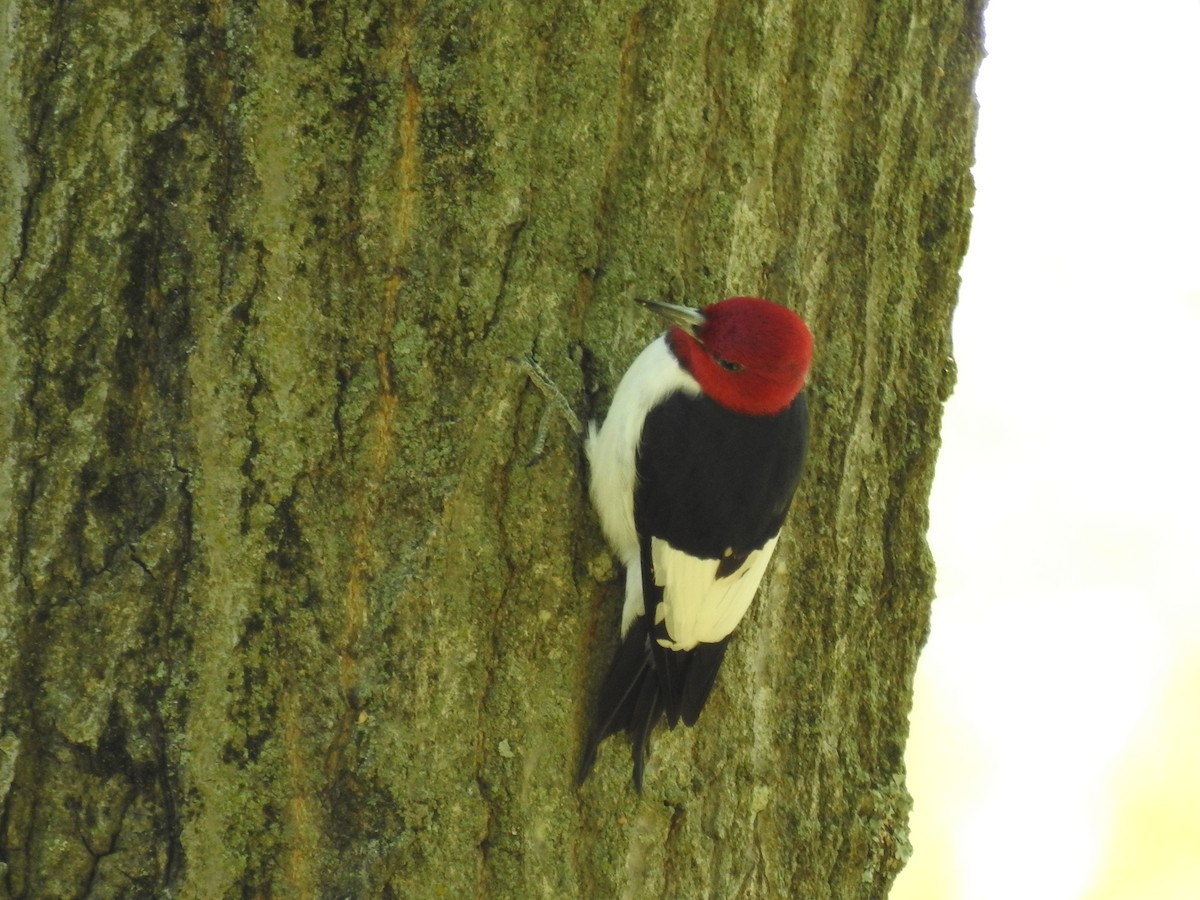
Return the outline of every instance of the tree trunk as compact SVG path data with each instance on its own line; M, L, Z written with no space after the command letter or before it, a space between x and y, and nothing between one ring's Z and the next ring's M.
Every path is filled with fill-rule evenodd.
M934 572L923 536L942 405L954 382L948 329L967 237L982 1L563 4L308 2L107 4L2 0L0 461L0 881L7 896L563 897L883 897L907 853L903 755L914 667L927 628ZM555 418L541 462L528 466L545 401L513 359L534 352L581 415L601 417L622 370L659 326L629 301L635 294L703 305L731 294L760 294L802 311L816 336L810 463L773 569L735 640L699 726L659 734L643 796L632 791L624 739L609 740L583 789L573 779L596 688L616 639L622 584L588 502L580 441Z

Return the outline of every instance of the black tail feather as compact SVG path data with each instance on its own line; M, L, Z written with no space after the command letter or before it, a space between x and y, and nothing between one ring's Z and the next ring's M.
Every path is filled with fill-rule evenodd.
M650 753L650 735L662 714L663 708L661 693L661 684L654 668L651 666L646 669L627 729L627 734L630 742L633 762L633 782L639 794L642 789L646 761Z
M715 682L716 677L724 657L729 639L728 637L718 643L698 644L690 653L680 701L679 713L685 725L690 727L695 725Z
M601 687L597 710L596 723L589 737L577 779L580 784L586 779L594 763L598 746L607 737L620 731L629 731L633 718L633 714L647 677L653 678L647 631L643 619L639 618L633 624L617 649Z
M687 668L687 658L691 653L683 653L665 648L655 640L650 642L650 651L657 676L662 709L666 715L668 726L673 729L678 722L680 705ZM656 636L666 636L666 629L660 623Z
M588 739L577 776L578 784L585 781L594 765L599 744L610 735L625 730L631 743L634 786L641 792L646 760L650 754L650 735L665 713L671 728L681 719L689 726L694 725L710 693L725 653L728 639L714 644L701 644L689 651L667 650L652 639L644 616L634 621L618 648L601 687L595 724Z

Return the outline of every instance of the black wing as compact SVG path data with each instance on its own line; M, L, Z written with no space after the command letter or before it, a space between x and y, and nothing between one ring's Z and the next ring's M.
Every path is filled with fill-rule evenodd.
M736 572L750 552L760 548L781 529L801 474L807 441L808 413L806 395L801 392L789 407L775 416L753 417L730 412L706 397L677 393L652 410L646 421L638 454L634 509L636 528L642 545L643 585L648 620L654 623L663 592L651 572L650 540L655 537L692 556L719 560L718 577ZM662 706L672 728L681 716L687 725L694 724L710 692L725 651L725 641L685 651L668 650L652 640L651 647L659 677ZM655 638L669 638L660 622Z
M640 792L651 731L665 712L671 728L681 719L689 726L695 724L715 682L729 638L681 652L662 647L655 638L667 637L663 625L651 630L663 593L652 575L651 540L656 537L693 556L722 560L717 577L735 573L750 552L761 547L781 529L801 474L807 441L808 409L803 392L786 410L772 417L748 417L729 412L706 398L677 393L653 409L646 419L638 455L634 504L635 522L641 546L642 579L647 615L635 621L622 640L601 688L598 720L586 748L579 775L581 783L591 769L599 742L622 729L630 737L634 762L634 782Z
M775 416L757 417L734 414L705 397L677 393L653 409L647 417L637 460L638 481L635 490L635 525L639 534L663 538L674 547L701 558L722 559L727 548L744 555L760 547L781 529L801 474L807 441L808 410L805 394L801 392L789 407Z

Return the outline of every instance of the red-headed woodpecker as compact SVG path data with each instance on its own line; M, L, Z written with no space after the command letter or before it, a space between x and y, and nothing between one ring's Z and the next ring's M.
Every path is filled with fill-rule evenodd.
M634 784L641 789L651 730L665 713L669 726L695 724L713 686L729 637L748 609L773 553L802 469L809 418L804 390L813 350L812 336L802 319L790 310L762 299L736 296L698 310L666 303L639 301L674 325L645 348L622 378L602 428L592 423L586 445L591 471L591 492L605 535L627 569L620 644L601 688L597 716L580 768L581 783L591 770L600 741L624 729L632 743Z

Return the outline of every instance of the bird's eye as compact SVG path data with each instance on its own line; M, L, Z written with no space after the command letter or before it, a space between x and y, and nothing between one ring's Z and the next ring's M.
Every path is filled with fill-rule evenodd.
M716 358L716 362L724 369L731 372L739 372L743 367L741 364L736 362L719 358Z

